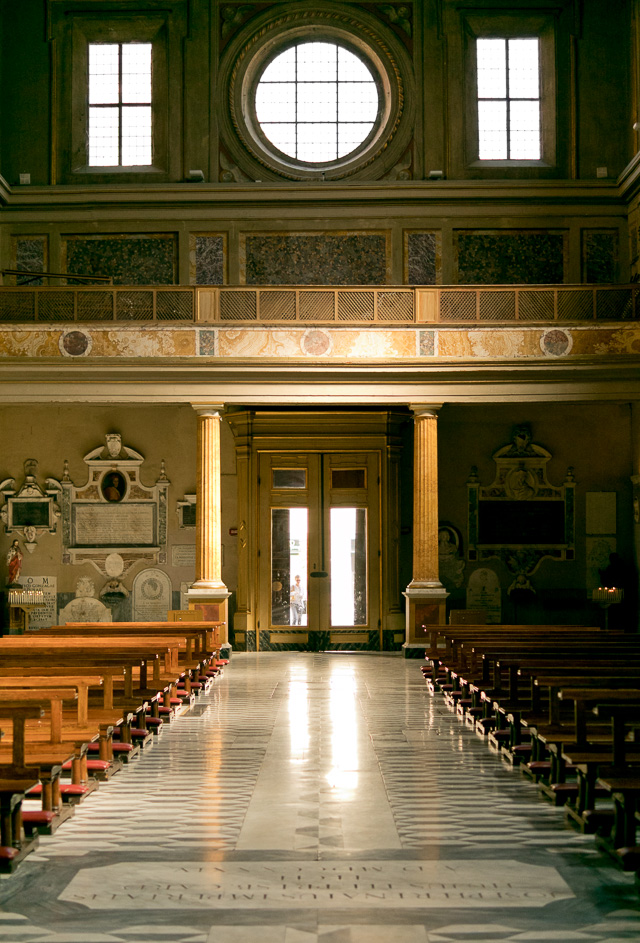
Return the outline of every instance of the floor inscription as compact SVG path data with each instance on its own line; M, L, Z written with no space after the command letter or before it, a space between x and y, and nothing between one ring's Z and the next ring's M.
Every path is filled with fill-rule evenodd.
M129 909L207 909L211 907L283 909L325 906L381 908L389 907L424 908L541 907L553 901L572 898L573 894L555 869L505 860L435 862L374 860L355 862L225 862L183 863L176 867L148 864L124 863L79 870L58 899L83 905L90 909L124 908Z

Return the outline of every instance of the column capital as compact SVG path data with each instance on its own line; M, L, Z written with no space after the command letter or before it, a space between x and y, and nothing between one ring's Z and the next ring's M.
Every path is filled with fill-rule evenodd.
M208 416L213 417L220 416L224 410L226 404L222 403L203 404L201 403L192 403L190 404L198 416L206 417Z
M441 409L444 403L422 403L420 404L410 403L409 408L414 414L414 418L429 417L436 418L440 409Z

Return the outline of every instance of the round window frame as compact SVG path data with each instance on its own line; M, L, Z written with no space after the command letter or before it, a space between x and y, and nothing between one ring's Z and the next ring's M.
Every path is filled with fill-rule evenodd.
M227 87L227 96L221 100L220 120L224 143L241 172L256 180L264 176L261 167L271 179L310 180L331 180L353 176L375 178L390 170L402 156L411 140L415 99L410 57L396 36L374 17L362 11L357 18L334 5L326 4L312 10L306 4L283 15L272 11L255 19L235 37L223 54L219 78L221 85ZM288 157L270 142L259 126L255 112L255 90L265 68L279 53L304 41L325 41L344 46L364 61L376 82L379 96L378 121L363 143L348 155L333 161L311 163Z
M317 172L325 172L351 160L366 152L378 137L388 116L390 97L388 83L384 79L379 61L372 61L372 57L364 53L361 47L351 41L351 37L338 39L336 34L326 35L316 34L311 37L306 29L302 38L293 37L290 33L286 42L274 43L275 49L255 63L257 72L252 69L247 70L242 91L245 124L254 141L258 142L263 151L279 162L297 169L307 169ZM267 137L256 114L255 102L257 92L262 76L269 65L288 50L295 47L314 42L324 42L347 50L365 64L376 86L378 97L378 106L373 128L354 149L341 157L327 161L305 161L279 150L275 144Z

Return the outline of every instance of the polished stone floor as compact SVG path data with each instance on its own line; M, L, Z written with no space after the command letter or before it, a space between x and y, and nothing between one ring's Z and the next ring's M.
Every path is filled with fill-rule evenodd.
M518 772L509 770L426 689L418 662L387 654L237 654L210 693L165 731L153 748L98 790L52 838L46 838L15 874L0 882L0 943L317 943L449 943L535 941L615 943L640 940L640 898L636 884L596 849L593 838L576 833Z

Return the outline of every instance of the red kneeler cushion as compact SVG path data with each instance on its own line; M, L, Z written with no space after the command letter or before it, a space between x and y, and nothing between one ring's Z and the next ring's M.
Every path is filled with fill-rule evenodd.
M87 787L78 784L62 783L60 785L60 791L62 796L83 795L88 792ZM42 793L42 785L38 784L31 789L30 788L26 794L27 797L36 796L40 796Z
M18 849L13 847L7 846L0 846L0 859L9 860L13 859L18 855L19 851Z
M96 759L87 760L87 767L88 771L104 771L108 770L111 764L107 761ZM68 761L62 764L63 770L72 770L72 761Z
M114 753L118 752L123 753L132 751L133 747L132 744L112 742L112 749ZM98 753L100 748L99 743L89 743L88 748L88 752L93 753Z
M22 811L22 821L27 824L44 825L50 825L54 819L55 815L52 811L37 810L33 811Z

